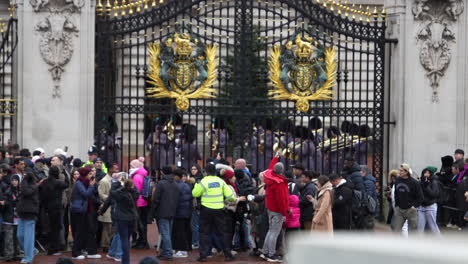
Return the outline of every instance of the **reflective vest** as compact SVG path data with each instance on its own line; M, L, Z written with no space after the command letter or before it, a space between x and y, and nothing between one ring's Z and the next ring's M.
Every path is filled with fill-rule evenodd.
M106 175L108 172L108 170L103 161L101 169L103 173L104 172ZM94 164L93 162L88 160L85 164L82 165L82 167L84 167L91 164L91 165L95 165Z
M201 197L201 204L205 207L212 209L224 209L224 200L229 200L231 201L235 199L233 191L229 187L221 178L214 176L206 176L198 183L197 183L192 191L192 195L195 197Z

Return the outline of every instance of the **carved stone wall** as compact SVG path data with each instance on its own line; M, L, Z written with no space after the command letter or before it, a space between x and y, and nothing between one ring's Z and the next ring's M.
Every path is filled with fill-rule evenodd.
M442 156L454 154L454 150L458 148L468 151L468 129L466 125L468 94L466 90L468 82L467 74L468 62L468 14L464 10L467 0L429 0L425 1L409 0L386 0L385 4L388 11L388 25L392 28L388 32L388 37L398 39L398 44L392 46L391 76L388 76L391 90L385 94L391 94L389 106L389 121L393 121L396 125L389 125L390 137L388 157L390 169L397 169L401 163L407 162L418 175L427 166L435 166L440 168Z
M74 36L78 37L79 30L73 21L73 17L75 13L79 14L85 3L84 0L29 0L35 12L43 12L48 14L35 25L35 29L41 36L40 45L40 53L44 61L49 65L49 69L54 83L54 89L52 95L55 98L61 96L60 87L61 78L66 66L69 62L72 56L74 49L72 39Z
M412 6L412 13L416 21L420 21L421 27L416 37L420 47L420 51L419 55L421 64L426 71L426 75L429 79L432 90L432 102L439 102L438 91L440 80L445 74L452 58L451 47L456 38L451 25L457 21L459 16L463 13L464 7L463 0L415 0Z
M95 0L18 0L18 30L20 39L18 49L18 97L19 101L18 118L18 137L20 145L32 149L43 146L48 156L57 148L68 146L69 153L77 157L86 158L86 152L93 140L94 106L94 47L95 25Z

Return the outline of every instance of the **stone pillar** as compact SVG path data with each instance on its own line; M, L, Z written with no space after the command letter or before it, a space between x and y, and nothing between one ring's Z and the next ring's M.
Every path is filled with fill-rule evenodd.
M88 147L92 144L94 115L94 63L95 1L79 0L51 0L47 1L37 0L18 0L19 35L18 58L18 97L19 101L18 122L18 137L20 145L32 149L39 147L43 147L48 155L57 148L68 146L70 154L84 158Z
M396 121L396 125L391 129L390 158L390 168L397 168L403 162L409 163L418 175L425 166L432 165L440 168L441 164L440 157L446 155L453 155L455 148L463 148L467 150L468 137L465 122L467 107L467 95L465 91L467 82L466 65L468 61L467 56L467 15L464 11L464 1L460 0L451 1L437 0L422 1L418 0L387 0L386 5L389 11L389 32L393 37L398 38L399 42L395 48L392 69L391 118Z

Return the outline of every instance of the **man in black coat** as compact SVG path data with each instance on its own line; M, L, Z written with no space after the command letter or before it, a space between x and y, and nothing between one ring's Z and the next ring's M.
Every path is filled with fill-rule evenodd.
M174 180L172 173L172 167L167 166L162 169L163 179L156 184L153 200L153 206L154 216L157 222L162 241L162 250L160 255L158 258L162 260L173 260L173 254L172 243L171 241L173 220L176 214L180 193L177 183Z
M334 188L334 197L332 213L333 219L333 224L334 230L350 230L351 226L351 212L353 193L351 185L344 179L340 176L336 174L331 174L329 177L332 184Z
M353 184L354 185L354 189L363 192L367 191L365 189L364 180L360 173L361 169L358 163L356 163L353 156L349 156L345 158L344 167L342 174L342 177L347 181Z
M301 178L303 185L302 191L300 194L299 200L301 228L304 230L311 230L312 220L314 215L314 211L313 204L307 198L308 194L309 195L316 198L317 191L317 187L312 181L313 178L318 178L318 175L311 171L307 171L302 173Z

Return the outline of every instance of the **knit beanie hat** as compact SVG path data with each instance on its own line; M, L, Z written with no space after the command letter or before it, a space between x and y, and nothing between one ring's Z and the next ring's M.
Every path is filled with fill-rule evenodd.
M235 173L233 171L229 170L225 170L224 173L224 175L223 176L225 181L227 182L227 181L235 176Z
M82 166L83 164L81 160L82 159L77 158L73 160L73 166L78 168Z
M425 168L433 174L437 172L437 167L431 166L427 166L429 167Z
M134 159L136 160L132 160L130 163L130 166L134 168L142 168L144 166L142 162L137 159Z
M274 170L273 170L275 174L281 174L281 176L284 172L284 167L283 163L279 162L274 165Z

